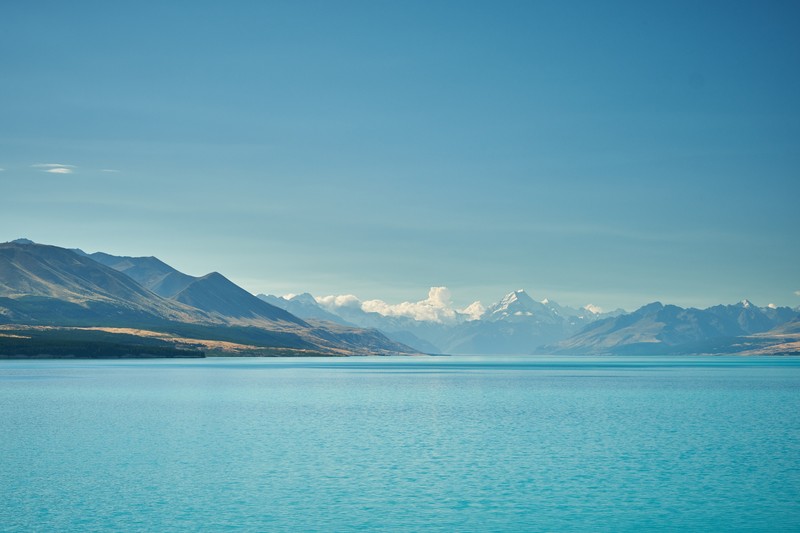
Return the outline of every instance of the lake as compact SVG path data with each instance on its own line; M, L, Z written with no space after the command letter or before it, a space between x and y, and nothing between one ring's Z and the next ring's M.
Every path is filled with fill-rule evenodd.
M483 531L800 530L800 358L470 357L424 357L414 358L145 360L141 361L0 361L0 528L4 531L223 531Z

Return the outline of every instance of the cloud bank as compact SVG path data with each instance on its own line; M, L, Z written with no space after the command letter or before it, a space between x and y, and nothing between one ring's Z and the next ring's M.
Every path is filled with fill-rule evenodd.
M480 302L475 302L463 310L454 309L451 299L451 291L446 287L431 287L426 299L415 302L404 302L397 304L390 304L382 300L372 300L362 301L354 295L332 295L315 298L319 304L330 311L334 312L340 308L351 308L360 309L365 312L373 312L386 316L405 317L420 321L424 321L440 323L454 323L464 318L471 319L477 319L485 310Z

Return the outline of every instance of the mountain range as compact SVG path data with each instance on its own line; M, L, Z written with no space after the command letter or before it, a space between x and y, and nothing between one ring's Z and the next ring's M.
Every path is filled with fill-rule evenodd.
M104 332L159 339L180 349L187 347L199 347L216 354L257 355L322 355L415 354L415 350L387 338L378 331L316 321L306 321L257 298L217 272L196 278L181 273L153 257L135 258L96 254L21 241L0 244L0 326L5 345L13 338L17 344L5 348L6 353L15 348L29 354L31 348L22 345L25 338L40 338L42 328L67 328L71 337L81 332L83 342L92 343L88 328L104 328ZM54 336L52 332L48 337L48 347L52 347Z
M800 309L773 306L759 307L746 300L732 305L718 305L704 310L652 303L630 313L618 309L609 313L595 312L588 307L579 309L563 306L551 300L536 301L521 289L508 294L476 317L457 313L454 321L424 321L402 316L389 316L365 311L358 305L338 306L320 303L310 293L285 298L259 294L262 299L302 317L320 317L345 324L376 328L391 338L427 353L470 354L480 355L541 353L573 355L674 354L763 354L800 352Z
M720 354L791 353L800 352L800 335L793 335L800 331L800 312L787 307L758 307L747 300L731 305L718 305L706 309L684 308L655 302L644 306L632 313L596 322L587 326L577 334L545 348L550 353L575 354L688 354L703 353Z
M427 353L466 354L490 355L495 354L529 354L539 346L567 338L589 323L623 313L621 309L611 313L594 312L586 308L577 309L561 305L551 300L536 301L521 289L510 293L478 315L455 312L449 321L419 320L406 316L388 316L375 312L369 312L356 305L335 306L322 304L309 294L301 294L287 298L260 294L259 298L303 318L315 317L347 324L378 329L391 338Z
M702 310L653 302L629 314L620 309L606 314L593 307L571 308L548 299L536 300L522 290L513 291L485 309L477 302L465 310L426 314L424 320L415 315L380 313L353 298L343 305L329 298L318 299L308 293L284 297L249 293L216 271L201 277L186 275L154 257L129 257L37 244L23 239L0 245L0 355L73 355L77 352L143 356L268 355L469 354L484 355L541 353L586 355L736 353L745 355L800 353L800 310L773 306L759 307L746 300L732 305L718 305Z

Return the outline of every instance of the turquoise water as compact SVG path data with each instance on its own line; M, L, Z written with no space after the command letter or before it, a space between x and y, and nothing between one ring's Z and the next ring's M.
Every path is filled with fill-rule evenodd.
M0 528L5 531L230 531L481 531L800 530L800 359L796 358L428 358L151 360L147 361L0 361Z

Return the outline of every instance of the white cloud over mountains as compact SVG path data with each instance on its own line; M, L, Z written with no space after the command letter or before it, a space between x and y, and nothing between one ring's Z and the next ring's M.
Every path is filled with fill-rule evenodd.
M409 301L393 304L377 299L363 301L356 296L351 294L322 296L314 298L321 307L335 314L346 309L359 310L368 313L375 313L389 317L403 317L412 319L416 321L431 322L443 324L453 324L468 321L479 320L486 313L487 309L480 301L476 301L461 309L454 307L451 298L451 292L446 286L430 287L427 298L413 302ZM539 303L545 306L565 315L580 314L577 310L561 306L546 299ZM581 308L595 315L604 314L604 309L591 303ZM284 298L290 299L293 295L285 295Z
M324 307L333 309L345 307L361 308L361 301L354 295L328 295L330 296L318 297L314 297L320 305Z
M451 299L451 291L446 287L431 287L426 299L415 302L404 302L397 304L391 304L379 299L363 301L353 295L333 295L315 298L319 304L330 311L345 307L360 309L365 312L373 312L386 316L407 317L415 320L442 323L453 323L459 320L459 314L466 315L471 319L478 317L484 310L480 302L475 302L462 311L454 308Z

